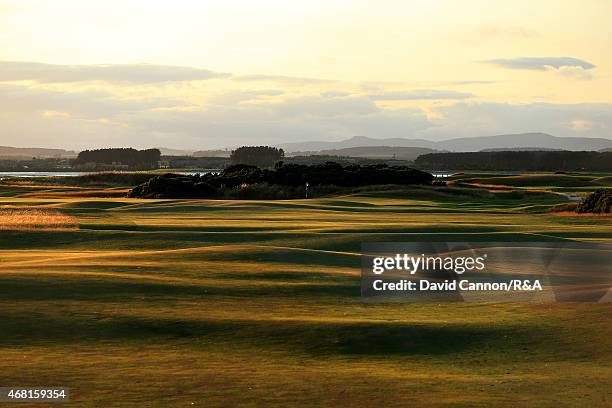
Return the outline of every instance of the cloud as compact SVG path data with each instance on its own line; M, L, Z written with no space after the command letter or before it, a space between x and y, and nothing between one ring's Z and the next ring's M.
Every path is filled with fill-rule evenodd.
M340 91L327 91L327 92L320 93L322 97L331 98L337 98L344 97L352 95L350 92Z
M257 101L263 98L275 97L283 95L284 91L277 89L260 89L256 90L227 90L222 93L211 98L209 102L212 104L219 104L223 105L226 104L250 102Z
M341 81L336 80L302 77L297 77L278 75L263 75L236 75L232 77L233 80L243 82L273 82L286 84L301 85L305 85L328 84L337 82Z
M153 98L139 99L121 99L108 92L100 91L54 91L10 84L0 84L0 104L5 112L10 111L31 112L35 113L42 112L65 112L74 117L91 118L103 116L107 117L145 110L182 106L188 105L186 101L168 98L158 99Z
M190 67L148 64L83 65L63 65L32 62L6 61L0 61L0 81L14 81L29 80L41 83L64 83L88 81L103 81L136 84L147 84L165 82L203 80L228 77L230 74L214 72L209 70Z
M571 121L570 120L571 126L575 132L581 134L587 132L592 129L595 125L591 120L579 119L575 119Z
M56 111L44 111L41 115L45 118L53 118L57 117L64 118L70 118L71 116L70 114L66 112Z
M465 99L473 97L474 95L470 93L447 90L422 89L420 90L416 90L400 92L388 92L377 94L369 95L369 98L376 101L409 100L448 100Z
M449 81L444 84L450 85L454 85L458 86L463 85L485 85L501 83L506 81L498 80L456 80L454 81Z
M483 61L483 62L510 69L531 70L544 70L553 69L558 70L569 67L576 68L580 68L584 70L592 69L596 67L595 65L583 60L571 57L520 57L522 58L500 59L494 59Z
M154 137L158 145L170 145L189 148L228 147L254 143L275 144L294 141L321 140L339 140L358 135L380 138L404 137L437 140L459 137L531 132L544 132L559 136L612 137L612 104L533 104L521 105L486 102L473 103L461 102L434 108L437 114L429 117L422 109L387 109L379 107L367 97L354 96L339 98L327 98L320 96L290 98L279 102L242 105L229 104L203 108L191 111L141 112L129 120L134 133ZM146 140L136 136L135 140Z
M472 103L460 102L453 105L434 107L436 120L432 119L432 126L417 133L419 137L434 139L516 133L533 132L543 132L562 137L578 136L597 137L612 137L612 104L603 103L561 104L538 103L532 104L513 104L488 102Z
M531 38L536 36L539 34L537 32L531 29L523 27L517 26L514 27L510 26L505 27L497 26L483 26L476 30L475 34L477 38L481 39L500 38L504 39L513 38Z
M577 79L584 80L592 80L593 76L590 72L581 67L567 66L563 66L558 69L558 73L563 76L567 78Z
M419 109L386 110L379 108L370 100L364 97L328 98L316 96L294 98L278 103L243 105L216 106L198 110L185 112L144 113L136 118L133 124L146 134L173 141L175 145L189 147L230 147L246 144L260 143L271 144L318 139L337 140L351 137L357 134L366 134L378 137L404 137L431 125L424 112Z
M276 144L291 141L300 141L316 138L341 139L364 133L380 137L403 137L431 125L424 112L419 109L388 110L380 108L369 98L361 96L331 98L318 95L259 101L255 103L236 103L234 98L219 98L204 106L180 105L180 101L122 100L101 92L55 92L14 85L0 85L0 105L4 107L0 119L3 143L10 145L23 145L68 147L76 149L115 146L149 147L154 146L173 146L200 149L215 147L229 147L250 143ZM271 90L263 90L264 94L277 94Z
M318 117L341 117L349 115L369 115L381 111L373 102L366 98L362 97L328 98L317 96L307 96L289 99L280 104L274 106L275 111L281 115L295 118L299 117L303 118Z
M3 144L21 146L62 147L76 149L117 146L149 147L154 146L201 149L220 147L234 147L243 144L277 144L294 141L321 140L339 140L359 135L377 138L401 137L437 140L457 137L540 131L561 136L612 137L612 104L514 104L457 100L430 107L427 112L420 108L390 109L380 105L369 95L347 94L330 90L326 93L311 95L282 94L276 89L245 90L224 89L202 99L203 103L173 99L169 95L143 94L131 99L105 91L78 90L72 86L48 88L42 85L0 84L0 126ZM430 94L421 90L401 93L401 97ZM176 89L178 96L183 89ZM390 93L386 97L400 95Z

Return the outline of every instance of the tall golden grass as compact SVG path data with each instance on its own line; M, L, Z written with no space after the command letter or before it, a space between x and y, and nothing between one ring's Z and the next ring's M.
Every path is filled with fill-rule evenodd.
M612 214L610 213L578 213L570 211L561 211L559 212L552 212L552 215L558 216L577 217L608 217L612 216Z
M75 217L64 214L57 210L53 209L29 208L19 209L21 208L0 208L0 230L69 230L78 229L78 224Z

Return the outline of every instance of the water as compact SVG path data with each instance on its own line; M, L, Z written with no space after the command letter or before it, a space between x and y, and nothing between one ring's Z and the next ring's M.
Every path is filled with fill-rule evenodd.
M582 201L583 197L578 195L564 194L570 202L571 201Z
M0 172L0 180L4 177L20 177L24 178L35 177L61 177L78 176L82 175L100 173L98 172L33 172ZM173 173L188 175L203 174L220 171L216 169L204 169L199 171L169 171ZM159 174L163 174L163 172L158 172Z
M451 172L431 172L432 175L436 178L446 178L450 177L455 173Z
M203 169L205 170L193 171L172 171L172 173L186 175L193 176L191 175L202 174L200 175L211 173L218 173L222 171L223 170L215 169Z
M77 176L81 175L88 174L88 172L0 172L0 178L5 177L40 177L61 176Z

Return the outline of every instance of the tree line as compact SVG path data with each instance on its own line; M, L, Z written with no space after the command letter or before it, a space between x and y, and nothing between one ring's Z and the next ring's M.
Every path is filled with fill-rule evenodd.
M284 158L284 153L283 149L267 146L242 146L232 151L230 155L230 160L232 164L246 164L264 168L273 166Z
M438 153L432 153L419 156L415 161L415 166L422 169L433 170L486 170L509 171L612 171L612 152L574 151L497 151L493 152Z
M149 169L156 168L160 160L161 154L159 149L154 149L138 150L131 148L109 148L105 149L86 150L80 152L74 162L75 165L83 165L89 163L104 164L108 165L115 164L120 164L127 165L133 169Z

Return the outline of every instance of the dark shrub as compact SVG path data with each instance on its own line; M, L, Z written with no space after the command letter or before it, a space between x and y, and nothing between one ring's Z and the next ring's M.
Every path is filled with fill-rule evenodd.
M262 169L249 165L238 165L230 166L220 173L190 176L171 174L156 177L135 188L129 193L129 197L154 198L196 198L229 196L237 198L292 198L311 197L318 193L322 194L332 185L336 191L348 188L387 184L404 185L431 185L433 178L431 174L403 166L372 165L366 166L354 165L344 166L331 161L324 164L311 166L292 164L287 166L280 163L273 169Z
M153 178L131 190L128 194L128 197L145 198L201 198L213 196L218 190L206 181L201 179L199 175L191 176L171 174L165 174Z
M580 202L576 210L577 213L610 213L610 209L612 205L612 189L602 189L594 192L590 194Z

